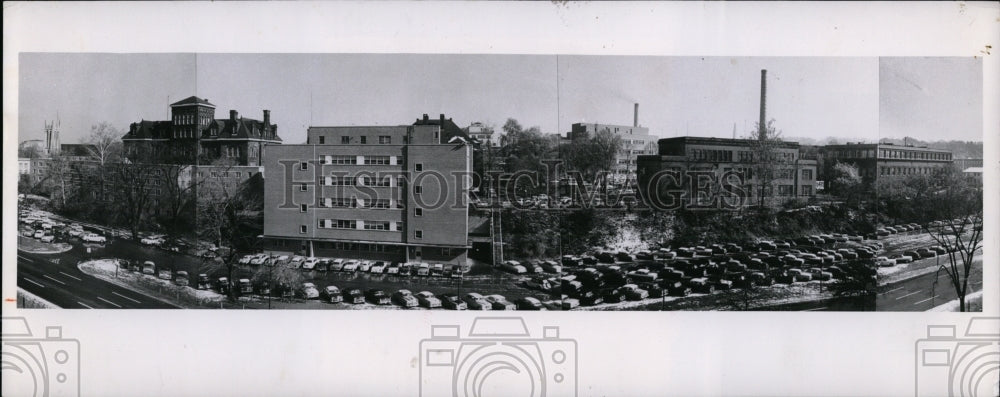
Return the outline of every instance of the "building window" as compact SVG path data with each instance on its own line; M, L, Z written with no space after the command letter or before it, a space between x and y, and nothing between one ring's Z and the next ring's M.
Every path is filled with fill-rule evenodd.
M342 177L332 176L327 179L327 186L356 186L356 178L348 176L346 177Z
M307 184L303 183L304 184L300 184L300 191L302 191L304 192L308 190Z
M341 139L341 144L350 144L350 137L348 136L342 136Z
M811 196L812 194L812 186L808 185L802 185L801 188L801 195L806 196Z
M414 233L414 237L417 239L422 239L423 235L422 230L415 230Z
M803 180L811 180L813 177L813 170L809 169L803 169L802 172L802 176Z
M307 204L301 204L300 207L300 212L307 212Z
M364 165L390 165L390 156L364 156Z
M300 233L304 234L305 233L307 232L307 226L305 225L300 225Z
M328 155L321 157L321 162L324 162L325 164L348 165L357 165L357 156L337 155L329 156L331 155Z
M415 166L415 171L420 172L423 170L423 166L422 163L416 163Z
M422 187L420 186L414 186L414 194L421 194L422 192Z
M379 144L391 144L391 136L379 136Z
M441 131L438 130L434 131L434 138L435 140L439 139L440 133L440 132Z
M422 208L415 208L415 211L414 216L420 217L421 215L422 217Z
M318 143L321 144L325 144L325 136L319 136L318 139Z
M364 230L389 230L390 228L389 223L391 222L385 221L366 221L364 225Z
M308 168L308 163L306 162L301 162L300 165L300 170L307 170Z
M361 136L360 139L360 143L363 144L367 144L367 137L365 136Z
M386 199L364 199L363 203L365 208L386 209L390 208L390 200Z
M792 196L793 194L793 186L791 185L779 185L778 188L778 195L781 196Z

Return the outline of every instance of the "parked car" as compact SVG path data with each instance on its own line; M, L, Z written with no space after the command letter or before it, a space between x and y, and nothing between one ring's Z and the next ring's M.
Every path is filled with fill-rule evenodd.
M103 236L93 233L88 233L83 235L82 240L86 242L101 243L105 243L107 239Z
M157 277L164 280L168 280L168 281L173 279L173 274L172 270L168 269L160 269L157 274Z
M442 307L442 300L434 296L434 294L428 291L421 291L416 294L416 298L418 302L419 306L424 307L430 309L438 308Z
M382 290L372 288L374 289L368 289L365 293L365 297L372 303L379 305L387 305L391 303L390 297Z
M328 271L343 271L344 266L345 264L345 260L340 258L336 258L332 260L328 266Z
M400 289L393 294L391 298L392 302L405 308L409 308L418 306L418 301L416 297L408 290L404 289Z
M884 256L880 256L875 259L875 264L880 267L891 267L896 265L896 260Z
M386 262L382 261L375 261L369 270L370 273L375 274L383 274L385 271L386 266Z
M331 285L325 287L323 291L321 292L320 297L330 303L338 303L343 302L343 298L341 290L338 287Z
M349 290L345 290L343 294L343 299L346 303L357 304L361 304L365 303L365 297L363 293L358 289L351 289Z
M344 264L342 268L342 271L347 272L356 272L359 264L358 261L353 260L349 260L344 263Z
M241 295L245 295L249 296L249 295L253 294L253 286L250 280L246 278L242 278L237 281L236 286L240 289L238 290Z
M822 270L818 268L809 268L808 273L812 275L812 279L822 281L830 281L833 277L832 273Z
M543 310L543 306L540 300L532 297L524 297L515 301L515 305L517 310L525 310L534 311Z
M231 286L228 277L219 277L216 281L215 286L218 292L225 295L229 293Z
M197 286L196 284L197 289L202 290L206 290L211 288L211 281L207 274L199 274L198 277Z
M893 259L896 264L900 264L909 263L913 261L913 258L910 256L902 254L894 254L889 257L889 259Z
M509 260L503 262L501 266L502 269L511 273L518 274L523 274L527 273L527 269L519 262L515 260Z
M388 274L398 275L400 272L400 264L398 263L389 263L385 269L385 273Z
M319 261L317 258L313 257L309 257L304 259L301 263L301 268L305 270L311 270L315 269Z
M506 300L504 296L496 294L484 296L485 301L492 305L492 310L515 310L516 306L512 303Z
M658 279L658 273L652 272L648 269L637 269L633 271L627 273L628 278L636 282L641 282L654 281Z
M430 275L430 265L422 262L417 265L416 270L416 275L425 277Z
M456 294L452 293L446 293L441 295L441 304L445 309L452 310L466 310L468 307L467 303L461 300Z
M578 299L570 298L564 298L560 303L560 310L571 310L576 308L580 306L580 302Z
M444 275L444 273L445 269L444 264L439 263L435 263L430 266L430 275L432 276L439 277Z
M803 282L812 280L812 275L800 269L795 268L789 269L786 272L794 277L794 281L801 281Z
M526 269L527 269L529 273L538 274L543 273L544 269L541 261L536 261L529 263L526 265Z
M177 271L173 277L173 284L180 286L188 286L190 282L188 273L185 271Z
M592 290L584 291L578 297L581 305L586 306L593 306L598 305L604 303L604 299L602 295Z
M239 264L244 265L249 265L252 260L256 258L256 255L250 254L246 254L248 255L243 255L238 261Z
M162 245L165 241L161 236L148 236L150 237L141 238L140 243L144 245L158 246Z
M636 301L645 299L649 297L649 292L641 288L635 284L626 284L619 288L625 293L627 299L632 301Z
M601 291L601 295L605 303L618 303L626 301L627 299L626 291L621 288L609 288Z
M373 264L373 261L366 260L364 261L360 261L357 270L360 272L365 272L365 273L369 272Z
M259 254L249 259L249 264L252 265L259 266L269 262L270 256L266 254Z
M557 262L553 260L547 260L540 263L544 271L552 273L560 273L563 271L563 267Z
M41 237L41 241L47 243L52 243L55 239L56 238L52 235L43 235L45 236Z
M697 278L693 278L688 281L688 286L695 292L704 293L708 294L713 293L715 289L714 285L709 282L707 278L701 277Z
M298 290L296 291L298 296L303 299L319 299L319 292L314 283L306 282L302 283Z
M472 292L464 295L463 300L467 305L469 310L492 310L492 304L486 301L483 296L477 293Z
M33 234L33 238L38 239L44 238L45 234L44 230L38 230Z
M413 270L411 270L419 264L409 262L405 262L400 264L399 273L397 273L401 276L409 276L411 275Z
M903 253L903 255L910 256L913 260L917 260L922 259L922 254L915 250L908 250Z
M937 252L927 247L923 247L918 249L917 248L917 253L919 253L922 259L923 258L928 258L932 257L937 256Z

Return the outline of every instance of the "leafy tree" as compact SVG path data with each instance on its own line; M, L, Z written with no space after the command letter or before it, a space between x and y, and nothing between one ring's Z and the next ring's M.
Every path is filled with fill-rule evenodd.
M23 158L28 158L32 159L41 157L41 153L37 145L21 145L18 149L18 157Z
M594 180L598 173L611 171L616 163L616 157L624 148L621 136L612 133L607 127L592 135L588 134L581 134L575 137L564 151L567 167L580 172L587 181Z
M827 189L830 193L844 198L849 206L855 204L860 198L860 194L863 188L863 183L857 166L847 163L837 162L831 169L828 178L827 185Z

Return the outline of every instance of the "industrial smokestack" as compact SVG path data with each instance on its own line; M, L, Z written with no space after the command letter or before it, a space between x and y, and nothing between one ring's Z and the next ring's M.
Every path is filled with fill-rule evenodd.
M758 130L760 137L764 137L766 125L766 81L766 69L761 69L761 82L760 105L760 112Z
M638 117L639 105L640 104L636 103L634 105L634 127L638 127Z

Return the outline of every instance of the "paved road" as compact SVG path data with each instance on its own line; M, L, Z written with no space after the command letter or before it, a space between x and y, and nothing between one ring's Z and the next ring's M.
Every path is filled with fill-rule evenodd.
M147 309L164 308L178 308L173 305L107 282L85 274L78 269L75 262L59 260L54 262L55 257L18 251L17 286L62 308L81 309L98 309L143 308Z
M948 275L942 272L935 277L935 273L929 273L882 287L883 292L879 294L876 300L877 311L925 311L942 304L957 299L957 295ZM971 273L968 292L971 293L982 289L982 259L974 263Z

